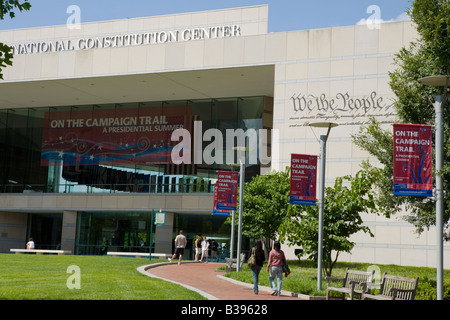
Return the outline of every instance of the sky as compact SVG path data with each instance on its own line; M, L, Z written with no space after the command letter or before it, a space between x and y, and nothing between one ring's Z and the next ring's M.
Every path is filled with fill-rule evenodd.
M404 11L411 6L411 0L221 0L131 0L28 0L32 5L31 11L17 12L14 20L7 17L0 23L0 30L16 29L47 26L64 25L73 12L67 13L69 6L74 5L79 6L81 23L163 15L251 6L265 4L269 5L269 22L268 26L269 32L279 32L353 25L376 19L380 21L392 21L408 19Z

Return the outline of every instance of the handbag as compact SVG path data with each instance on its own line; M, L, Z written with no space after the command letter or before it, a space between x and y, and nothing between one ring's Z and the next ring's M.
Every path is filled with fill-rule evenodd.
M255 250L253 247L252 252L247 262L247 264L250 268L256 265L256 261Z
M290 273L290 269L287 263L287 261L285 261L284 265L282 267L282 272L285 273L286 278Z

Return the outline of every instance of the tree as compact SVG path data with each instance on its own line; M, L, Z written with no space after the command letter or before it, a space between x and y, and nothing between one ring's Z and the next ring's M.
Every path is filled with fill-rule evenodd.
M287 212L287 208L289 204L290 182L290 168L286 167L285 171L278 172L274 171L262 176L256 176L249 182L245 183L244 190L244 202L242 218L242 234L251 238L262 238L265 242L266 253L270 246L269 241L276 238L278 230L282 220L286 217ZM230 223L231 218L227 219Z
M394 104L398 117L397 122L419 124L434 124L434 110L432 104L436 95L442 94L442 88L437 88L421 85L418 80L424 77L434 75L450 75L450 1L440 0L415 0L407 12L416 26L419 37L406 48L402 48L395 58L397 69L390 73L390 86L397 98ZM353 137L356 144L377 158L384 166L382 176L378 182L381 191L377 200L378 204L387 217L406 208L409 215L404 219L416 226L416 231L420 233L435 224L435 207L433 198L393 196L393 160L392 133L388 130L382 128L374 119L368 126L362 127L358 133ZM450 152L449 145L444 145L444 168L440 173L444 178L444 192L450 192ZM444 221L448 221L450 214L450 199L445 197ZM450 119L445 114L445 136L444 140L448 140ZM450 240L450 235L448 231L444 233L446 239Z
M350 236L358 232L367 233L373 237L369 227L363 225L360 213L376 211L374 183L380 176L380 169L372 168L368 170L361 170L353 177L349 175L337 178L333 187L326 187L325 192L323 229L323 254L322 261L324 268L324 272L327 276L331 276L332 270L341 252L346 252L350 253L355 244L349 240ZM317 261L318 243L318 206L296 206L290 205L286 217L280 227L280 240L287 241L292 245L302 246L304 252Z
M14 9L18 9L21 13L24 10L28 10L31 8L31 4L26 0L21 1L19 0L0 0L0 20L4 20L5 16L9 15L11 19L15 17L15 13ZM13 56L12 51L12 47L0 42L0 79L3 79L3 75L2 70L6 67L12 65Z

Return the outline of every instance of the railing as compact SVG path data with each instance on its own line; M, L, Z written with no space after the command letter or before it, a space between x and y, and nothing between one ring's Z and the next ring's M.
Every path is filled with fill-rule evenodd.
M76 244L76 254L87 255L106 255L107 251L130 252L138 252L149 253L149 246L129 246L107 245L104 244L98 245Z
M18 184L10 184L0 185L0 193L212 193L214 190L214 185L211 180L204 180L206 183L190 183L164 184L111 184L107 185L103 184L94 184L86 185L70 183L60 184L55 185L35 184L20 185Z

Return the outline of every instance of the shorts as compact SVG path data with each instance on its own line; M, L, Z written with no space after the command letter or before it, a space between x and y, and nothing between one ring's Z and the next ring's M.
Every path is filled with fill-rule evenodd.
M176 248L175 251L175 255L183 255L184 253L184 248Z
M195 248L196 250L196 254L200 254L201 252L201 248Z

